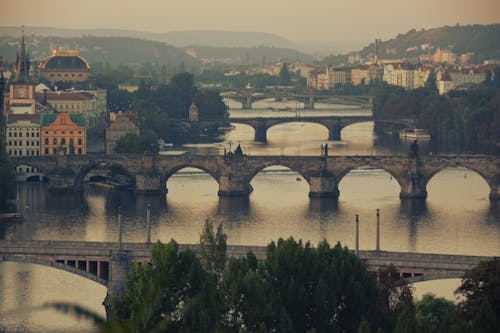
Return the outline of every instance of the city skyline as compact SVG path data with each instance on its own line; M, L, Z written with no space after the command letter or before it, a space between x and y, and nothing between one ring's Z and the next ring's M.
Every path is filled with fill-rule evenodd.
M146 31L163 33L171 31L199 30L248 31L274 33L295 42L367 42L376 38L389 39L413 29L427 29L447 25L489 24L500 22L500 13L495 9L498 5L496 0L469 1L465 0L446 0L438 2L427 0L416 2L391 0L365 1L338 1L312 0L306 3L297 4L281 0L269 1L257 0L247 3L226 0L202 1L185 1L171 0L165 1L147 0L139 3L130 0L101 2L94 0L89 0L76 11L73 3L56 0L49 0L42 3L22 0L8 2L3 6L0 17L3 26L38 26L75 29L113 29Z

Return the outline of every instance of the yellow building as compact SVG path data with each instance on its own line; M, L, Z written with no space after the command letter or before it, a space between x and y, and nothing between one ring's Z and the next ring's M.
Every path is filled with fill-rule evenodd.
M40 114L12 114L8 116L6 128L6 145L9 156L36 156L40 155Z

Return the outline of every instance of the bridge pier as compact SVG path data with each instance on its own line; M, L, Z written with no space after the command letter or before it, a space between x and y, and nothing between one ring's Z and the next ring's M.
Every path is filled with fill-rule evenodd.
M400 180L401 189L400 196L401 199L425 199L427 196L426 183L422 175L417 172L410 175L401 179Z
M317 177L309 177L308 181L310 186L309 197L314 198L338 198L339 195L338 184L335 177L330 176L326 177L322 176Z
M304 102L304 109L307 110L314 110L315 107L314 106L315 104L313 99L309 99Z
M489 187L491 188L489 196L490 200L500 201L500 184L495 185Z
M242 109L252 109L252 96L250 95L244 97L244 101L242 103Z
M129 251L111 251L111 256L109 272L109 281L107 294L103 303L104 307L105 305L106 316L109 321L112 317L112 298L121 295L125 288L126 277L132 270L131 257Z
M160 175L155 173L144 173L140 174L137 174L135 178L136 180L135 188L136 192L140 193L149 194L159 194L166 193L167 191L166 187L162 188L162 180Z
M227 196L229 197L234 196L248 196L253 190L250 184L245 177L221 176L219 179L219 187L218 196Z
M254 128L255 130L255 141L262 142L267 142L267 131L268 127L264 125L258 125Z
M75 176L71 173L67 173L58 172L58 173L49 175L50 180L48 189L49 193L71 193L75 192L82 191L82 188L75 188L74 182Z
M341 139L341 132L342 128L340 123L338 121L330 126L329 127L329 140L334 141L340 141Z

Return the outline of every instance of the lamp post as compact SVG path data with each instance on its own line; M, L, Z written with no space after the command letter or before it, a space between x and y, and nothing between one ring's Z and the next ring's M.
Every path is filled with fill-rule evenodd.
M359 253L359 218L358 214L356 214L355 225L355 253L358 257Z
M376 218L376 251L380 251L380 209L377 209Z
M150 205L148 201L147 206L146 215L146 226L147 238L147 242L148 244L151 243L151 234L150 217Z
M119 240L118 238L119 245L119 249L121 252L122 248L122 223L121 210L121 206L119 206L118 209L118 224Z

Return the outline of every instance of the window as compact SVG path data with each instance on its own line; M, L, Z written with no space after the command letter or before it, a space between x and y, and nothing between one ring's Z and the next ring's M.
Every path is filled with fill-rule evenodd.
M57 153L57 149L55 148L53 148L53 154L56 155Z
M47 148L45 148L45 155L48 155L49 153L49 149Z
M66 143L66 142L65 138L62 138L61 141L61 145L65 145Z
M9 137L12 137L12 134L9 129Z
M82 155L82 149L80 148L78 148L78 154L81 155Z
M12 141L9 141L8 145L11 146L12 146Z
M19 134L19 137L22 137L22 132L20 130Z
M17 137L17 132L14 132L14 137Z
M17 146L17 141L14 141L14 146Z
M80 137L78 140L78 145L81 145L82 144L82 140Z
M36 153L36 156L39 156L39 151L37 149Z
M19 141L19 146L22 146L22 141Z
M72 147L74 144L74 140L75 139L71 138L69 143Z
M48 145L49 143L49 139L47 138L45 138L45 144Z
M22 150L19 150L19 155L22 156L23 154Z
M31 137L35 137L35 133L33 131L31 134Z
M53 140L53 144L55 144L56 146L57 142L57 138L54 138Z
M36 146L39 146L39 141L36 141Z
M12 157L12 150L10 150L8 152L10 157L11 155Z
M37 139L39 137L39 133L37 131L36 135Z

